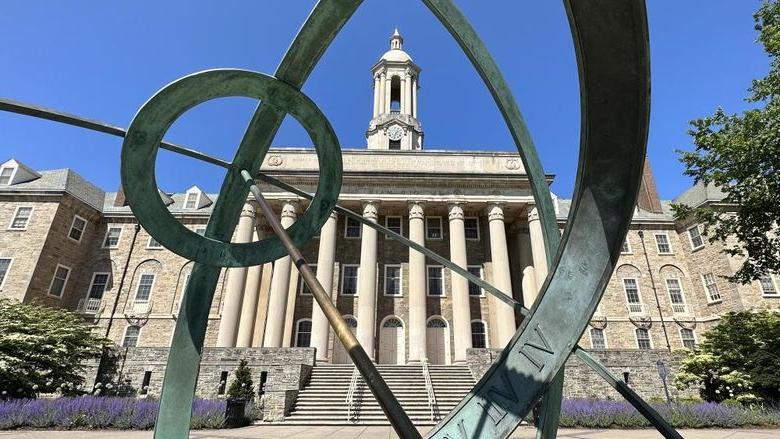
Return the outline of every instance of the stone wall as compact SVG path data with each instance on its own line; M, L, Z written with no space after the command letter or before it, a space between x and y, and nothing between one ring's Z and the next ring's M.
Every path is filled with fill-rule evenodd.
M665 399L663 383L657 372L656 362L661 359L666 365L669 372L667 381L672 398L686 398L697 397L698 393L695 389L677 390L673 384L674 378L685 355L685 352L669 352L665 350L630 350L609 349L589 351L591 355L603 364L617 377L626 381L632 389L645 399ZM564 398L622 399L622 396L583 362L572 355L566 363L566 376L564 384ZM473 375L477 380L481 378L490 366L500 355L501 350L487 349L470 349L468 353L468 365Z

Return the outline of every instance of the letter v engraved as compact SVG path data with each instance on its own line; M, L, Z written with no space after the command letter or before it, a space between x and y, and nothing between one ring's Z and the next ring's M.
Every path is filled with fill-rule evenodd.
M536 334L538 341L533 341L529 338L520 349L519 353L526 357L534 366L538 367L540 372L545 366L545 358L541 355L546 354L551 356L555 353L551 348L544 335L540 324L537 324L532 333Z

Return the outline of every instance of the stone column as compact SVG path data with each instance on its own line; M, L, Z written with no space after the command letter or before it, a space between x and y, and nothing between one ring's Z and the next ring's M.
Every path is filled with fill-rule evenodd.
M426 321L427 317L426 302L427 298L426 287L426 257L421 253L409 247L409 319L408 323L409 333L409 363L419 363L426 354ZM424 206L422 202L415 201L409 203L409 239L417 244L425 246Z
M379 76L379 114L385 113L385 100L386 78L386 74L382 72Z
M237 267L229 269L225 295L219 327L216 347L231 347L235 346L240 314L242 306L242 301L247 273L247 267ZM251 204L247 203L243 206L240 216L234 240L237 243L247 243L252 239L254 228L255 212L254 208Z
M380 81L379 76L374 76L373 103L373 117L377 117L379 113L379 106L380 102L379 98L380 86Z
M258 303L260 294L260 289L263 269L263 265L249 266L247 274L238 332L236 344L237 347L247 347L251 346L254 332L254 328ZM254 241L258 241L261 239L256 230L254 236Z
M405 86L403 91L404 95L405 109L404 114L408 114L411 115L413 111L412 98L412 77L411 72L407 71L404 84Z
M465 363L467 359L466 350L472 347L471 328L471 318L468 288L468 280L459 274L451 273L452 310L453 314L454 363ZM449 223L450 257L451 261L462 268L467 269L467 261L463 205L462 203L451 203L448 205Z
M489 203L487 211L489 223L491 258L493 285L507 296L512 297L512 292L508 253L503 208L501 203ZM513 307L499 300L494 300L495 316L497 340L500 345L495 348L503 348L512 337L516 329L515 320L515 315Z
M264 336L264 347L281 347L283 344L283 339L291 269L291 259L288 255L275 261L272 275L266 324L266 328ZM291 226L297 217L297 203L294 201L284 201L281 214L281 223L283 227L287 228Z
M519 265L522 273L521 288L523 300L523 305L528 308L531 308L538 294L534 268L530 238L528 231L522 230L518 234L518 243Z
M412 81L412 116L416 118L417 118L417 78L413 76Z
M384 113L390 113L391 99L391 93L392 83L391 85L392 78L385 75L383 77L385 83L384 88L385 93L384 98Z
M267 315L271 282L273 270L273 262L269 262L263 265L262 275L260 283L260 295L255 314L255 322L254 326L252 347L262 347L265 331L265 326Z
M530 241L532 250L534 269L537 287L537 294L543 285L548 273L548 268L544 242L541 224L537 209L534 207L528 212L528 218Z
M333 281L333 274L335 259L335 252L337 236L337 214L331 211L331 215L322 227L320 233L316 277L330 298L332 293ZM311 346L316 348L316 361L330 362L330 357L328 352L329 330L329 323L324 313L316 300L313 300Z
M404 76L400 78L400 88L399 92L400 108L400 114L407 114L408 102L406 99L406 93L408 78Z
M366 225L362 225L360 264L358 274L358 307L357 318L358 322L357 333L358 340L373 361L375 357L375 341L376 307L377 256L377 231ZM363 201L363 217L373 222L377 222L377 203L373 201Z

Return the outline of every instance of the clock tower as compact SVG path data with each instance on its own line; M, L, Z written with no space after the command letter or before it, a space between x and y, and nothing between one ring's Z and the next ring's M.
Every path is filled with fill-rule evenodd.
M390 48L372 68L373 78L373 115L366 133L368 149L413 150L422 150L423 140L422 126L417 119L418 102L417 95L420 69L403 49L403 39L396 28L390 39Z

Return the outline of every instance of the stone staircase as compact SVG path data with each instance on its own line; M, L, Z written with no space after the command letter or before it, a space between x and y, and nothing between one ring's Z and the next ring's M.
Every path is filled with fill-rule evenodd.
M353 369L353 365L321 365L315 367L308 382L300 393L284 424L311 425L388 425L385 415L361 377L355 392L354 414L351 420L347 420L347 405L346 400ZM429 365L431 381L437 402L436 417L432 420L425 383L421 366L403 365L377 365L378 370L415 425L433 425L448 414L476 383L467 366L453 365Z

